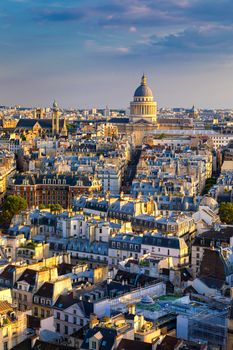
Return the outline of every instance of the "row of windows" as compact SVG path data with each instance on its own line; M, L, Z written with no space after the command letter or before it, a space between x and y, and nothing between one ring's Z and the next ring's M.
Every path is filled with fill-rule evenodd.
M41 298L35 296L34 298L34 302L36 303L40 303L39 302L43 305L51 305L52 304L51 300L43 298L39 299Z
M92 259L94 260L107 262L107 257L103 257L98 255L96 256L91 255L87 254L84 255L83 252L80 252L82 255L81 257L79 254L79 252L78 252L76 253L72 251L69 251L71 255L71 257L81 258L85 258Z
M131 219L131 215L124 214L120 213L113 212L109 212L109 213L108 215L113 218L126 219L130 220Z
M61 331L61 325L58 323L56 323L56 332L60 333ZM69 331L68 326L64 326L64 334L67 335L69 334ZM71 332L70 330L70 334L74 333L74 331L75 333L77 329L75 328L73 328Z
M24 300L22 301L27 301L27 295L24 295L20 294L19 293L18 298L20 301ZM15 292L15 296L17 299L17 295Z
M223 137L213 137L213 140L225 140L232 139L231 135L230 137L226 136Z
M138 255L136 252L134 257L136 258L134 259L138 259ZM117 253L117 257L119 258L120 257L120 253L118 251ZM123 260L125 260L127 257L128 256L123 256ZM133 257L133 255L131 252L129 256L132 257Z
M7 285L9 285L7 286L11 285L11 281L9 280L0 279L0 284Z
M153 98L149 98L141 97L143 98L137 97L135 97L135 103L136 101L139 102L137 101L142 102L153 102ZM152 107L154 107L153 105Z
M62 184L60 183L65 184L66 184L66 179L62 179L64 180L62 182L61 179L56 180L58 179L53 179L52 183L54 184L58 183L56 184ZM46 184L46 182L49 184L51 184L51 179L46 180L48 179L43 179L43 184Z
M52 184L50 183L55 184L66 184L66 180L64 179L62 182L60 179L56 180L58 179L53 179L53 181L50 180L52 179L45 180L47 179L43 179L43 184ZM24 179L23 181L23 185L30 185L30 183L28 179ZM81 181L79 185L82 185L82 183Z
M136 244L135 245L133 244L123 243L123 244L120 242L112 242L112 248L116 248L116 246L119 250L122 246L122 249L138 250L140 249L140 246Z
M44 310L42 307L40 311L40 315L42 318L49 317L50 317L50 310ZM34 314L36 317L39 316L38 307L34 307Z
M77 317L75 316L70 316L66 314L65 313L63 321L64 320L65 322L69 322L74 324L78 324L77 321ZM61 320L61 314L60 312L56 312L55 318L59 320ZM80 318L79 319L79 325L82 326L84 325L84 320ZM76 310L73 310L75 315L76 311Z

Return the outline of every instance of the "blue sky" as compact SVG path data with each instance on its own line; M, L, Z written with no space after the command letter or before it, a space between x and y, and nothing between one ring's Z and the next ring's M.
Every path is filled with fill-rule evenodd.
M148 80L160 107L190 106L194 104L198 107L233 107L233 0L228 0L16 0L0 0L0 42L1 46L0 63L0 104L49 105L55 97L63 107L103 107L107 105L111 107L127 107L144 71L148 76Z

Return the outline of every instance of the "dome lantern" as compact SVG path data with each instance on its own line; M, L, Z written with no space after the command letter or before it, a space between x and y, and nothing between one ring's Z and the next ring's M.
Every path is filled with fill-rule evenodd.
M143 75L141 79L141 85L145 85L143 86L147 85L147 78L143 72Z
M153 94L151 89L150 88L147 84L147 78L144 73L141 79L141 83L139 87L135 90L134 97L149 97L153 98Z

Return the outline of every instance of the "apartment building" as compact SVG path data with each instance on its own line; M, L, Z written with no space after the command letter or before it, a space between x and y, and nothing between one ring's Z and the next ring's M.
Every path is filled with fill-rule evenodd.
M27 324L27 315L23 312L15 310L7 301L0 300L0 350L9 350L26 339L27 335L26 336Z
M85 176L67 175L45 175L22 174L16 175L12 181L12 193L16 195L20 195L26 199L29 208L38 207L41 205L47 206L51 204L59 203L64 208L68 208L72 206L75 197L81 194L89 194L93 192L101 190L101 185L99 181L94 178L90 178Z

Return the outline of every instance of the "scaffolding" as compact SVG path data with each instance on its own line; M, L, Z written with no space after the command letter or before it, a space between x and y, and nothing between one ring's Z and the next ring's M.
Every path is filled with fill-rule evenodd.
M212 313L203 311L189 318L188 327L189 340L196 341L202 341L207 343L209 349L217 349L221 350L225 349L226 345L227 329L227 310Z

